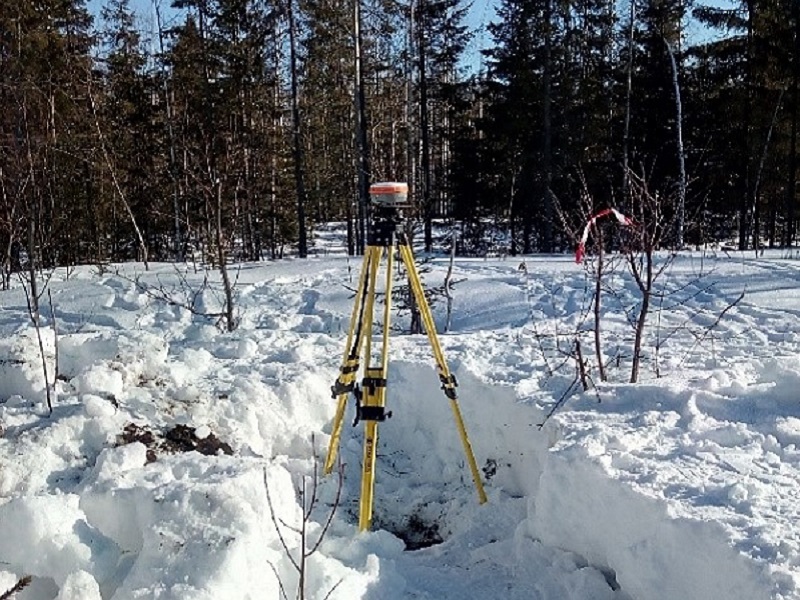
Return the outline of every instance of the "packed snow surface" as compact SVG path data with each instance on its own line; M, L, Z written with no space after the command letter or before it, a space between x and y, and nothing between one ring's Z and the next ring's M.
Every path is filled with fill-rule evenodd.
M678 255L658 279L646 333L639 383L630 381L633 327L641 296L622 262L604 278L601 326L608 381L600 381L594 347L591 266L576 266L569 256L455 260L449 330L444 297L434 293L433 309L445 355L459 382L459 403L490 500L479 505L447 399L441 392L428 338L405 333L409 316L399 301L391 321L388 405L394 416L380 424L374 526L370 532L357 532L363 425L352 426L354 403L349 403L339 452L343 477L321 475L336 404L329 391L339 372L361 263L338 254L234 267L237 330L227 333L218 324L223 299L215 274L194 265L129 265L75 268L51 273L41 303L41 348L20 280L0 295L0 595L28 574L32 582L14 597L20 600L248 600L303 596L310 599L747 600L800 598L800 260L780 255L694 253ZM438 256L420 267L426 288L435 292L448 271L448 258ZM586 391L577 376L576 338L587 370ZM51 385L52 416L47 413L42 349Z

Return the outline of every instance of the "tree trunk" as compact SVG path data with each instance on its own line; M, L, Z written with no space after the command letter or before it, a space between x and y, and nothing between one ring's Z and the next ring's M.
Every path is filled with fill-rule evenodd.
M671 62L673 78L673 85L676 107L676 134L679 168L679 183L677 204L675 218L675 246L678 250L684 246L685 210L685 203L687 188L687 178L686 174L682 124L682 108L678 68L674 53L667 39L663 38Z
M604 266L604 238L601 226L596 227L598 253L597 258L597 272L595 281L594 302L593 310L595 319L594 328L594 335L595 353L601 382L607 380L602 347L601 309L602 291L602 278Z
M631 373L630 383L637 383L640 369L642 344L646 321L650 302L651 294L649 290L642 290L642 303L636 325L633 352L633 359Z
M355 75L354 84L354 94L356 129L358 205L357 226L357 253L363 255L365 250L366 240L367 223L369 216L369 195L370 173L369 156L367 140L367 126L365 92L363 76L362 38L361 25L361 0L354 0L354 71Z
M797 173L797 144L798 122L798 104L800 100L798 92L800 77L800 3L793 2L792 16L794 23L794 48L792 56L792 66L791 89L792 93L791 106L791 126L787 189L784 208L785 227L783 238L783 246L787 248L793 244L795 232L795 216Z
M545 22L546 32L544 44L543 103L543 188L542 192L543 210L541 217L541 240L539 250L549 253L553 251L553 224L554 210L552 192L553 167L552 162L552 144L553 132L551 108L552 104L552 83L554 66L552 56L553 19L552 0L545 0ZM526 254L530 251L526 240Z
M419 94L420 142L421 159L422 209L424 232L424 247L426 252L430 252L432 248L432 223L433 209L431 195L431 160L429 118L428 93L427 62L427 48L425 44L425 29L424 24L417 27L418 76Z
M754 54L754 12L755 0L747 0L747 53L745 83L745 93L743 111L743 135L741 135L743 168L743 182L741 186L739 217L739 250L746 250L748 243L748 233L750 225L749 213L751 192L750 153L750 134L752 115L752 100L754 85L754 70L753 66Z
M626 89L625 114L623 134L622 165L623 174L622 187L622 196L623 202L627 202L630 188L630 172L629 157L631 108L634 41L636 10L636 0L630 0L630 21L628 35L628 52L626 74Z
M768 154L771 139L777 120L785 90L781 90L778 100L775 106L772 118L767 133L759 163L755 175L755 180L753 185L752 200L753 229L752 236L754 249L758 251L760 247L761 213L759 202L761 179Z
M223 223L222 214L223 210L222 193L222 182L217 180L216 187L215 228L215 238L217 250L217 258L218 266L222 279L225 298L224 317L226 327L226 331L231 332L235 330L237 326L235 316L233 292L233 286L228 273L227 264L227 252L225 247L226 242L223 230Z
M166 113L166 124L169 143L169 172L173 188L173 243L173 260L180 262L185 260L183 236L181 226L181 214L179 198L178 171L177 167L176 146L173 125L172 99L169 85L170 77L162 73L164 97ZM152 4L156 21L159 48L162 56L166 56L164 41L164 31L162 25L161 15L159 2L153 0Z
M290 48L291 94L292 119L293 123L293 152L295 183L297 199L298 249L299 258L306 258L308 254L308 245L305 208L307 203L303 164L304 156L302 144L300 111L299 106L296 25L294 12L293 1L289 0L288 5Z

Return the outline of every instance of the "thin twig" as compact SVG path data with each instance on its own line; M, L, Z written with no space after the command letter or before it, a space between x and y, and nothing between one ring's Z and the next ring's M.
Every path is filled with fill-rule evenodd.
M263 480L266 494L267 502L271 520L275 529L284 552L296 570L300 573L300 567L296 560L294 559L279 525L272 501L267 476L266 466L263 471Z
M570 396L572 392L579 382L579 378L576 376L563 394L553 405L548 413L543 420L537 427L540 431L546 423L565 402Z
M15 585L10 589L1 595L0 596L0 600L9 600L15 593L22 591L26 587L32 582L32 576L26 575L19 579Z
M52 320L52 328L54 336L54 381L58 380L59 374L59 336L55 311L52 298L51 290L48 288L47 290Z
M723 309L712 324L706 328L703 334L697 338L694 344L685 354L679 366L682 366L692 351L710 335L712 335L715 327L719 324L726 314L729 311L735 307L745 296L745 291L742 291L740 295L731 303Z
M344 580L344 578L340 578L337 582L327 593L324 597L323 600L327 600L331 597L334 592Z
M320 533L318 540L309 552L309 556L317 550L331 525L337 508L340 505L340 501L343 488L343 482L344 466L340 461L337 471L338 480L337 488L331 511L329 511L328 517Z
M267 563L271 568L278 582L280 591L282 596L284 600L288 600L288 596L286 592L285 587L281 578L275 566L271 561L267 561Z

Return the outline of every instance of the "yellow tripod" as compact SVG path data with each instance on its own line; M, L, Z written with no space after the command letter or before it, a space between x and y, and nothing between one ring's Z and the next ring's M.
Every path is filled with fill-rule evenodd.
M417 271L408 237L398 227L399 219L396 208L381 206L375 211L379 217L372 225L363 261L343 359L338 378L332 388L332 395L338 402L325 464L325 473L330 474L334 467L342 432L343 419L349 393L356 396L356 422L365 421L359 518L359 527L362 532L371 527L378 429L378 424L392 415L385 410L386 398L392 279L395 248L408 273L411 290L418 306L426 334L434 355L443 392L449 400L480 502L485 503L487 499L457 400L456 379L449 369L440 345L432 315ZM385 296L379 364L372 365L372 332L376 282L378 277L379 264L386 254ZM362 355L366 363L360 388L355 384Z

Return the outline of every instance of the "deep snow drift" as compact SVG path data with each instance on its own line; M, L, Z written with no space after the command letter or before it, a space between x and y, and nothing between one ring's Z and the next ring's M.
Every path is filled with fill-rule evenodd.
M664 294L651 317L641 383L628 385L632 331L628 320L636 305L635 287L621 268L606 280L603 323L610 380L584 393L575 383L574 330L591 330L586 272L568 257L456 261L452 328L439 336L451 367L459 380L460 405L490 499L480 507L425 337L392 332L388 404L394 416L381 425L373 532L356 532L362 425L352 428L350 405L341 446L344 474L340 502L328 529L326 523L339 489L338 477L314 478L315 454L324 459L334 407L329 391L339 369L360 262L336 256L243 266L235 272L239 329L223 334L210 319L148 295L143 284L207 314L220 310L218 288L198 292L204 276L191 265L129 265L56 271L49 283L53 310L43 297L43 339L51 378L58 364L52 417L47 415L39 347L20 282L0 296L0 595L27 574L33 582L15 597L23 600L258 599L296 596L304 499L317 494L306 528L305 598L358 599L747 600L800 598L800 531L797 500L800 482L800 262L777 255L765 257L680 255L658 284ZM446 275L447 259L435 259L424 267L425 286L434 289ZM584 356L592 366L591 333L582 333ZM407 543L442 542L420 550L405 551ZM434 302L436 320L444 324L444 302ZM401 329L408 321L402 311L393 321ZM563 406L548 420L550 409L563 399Z

